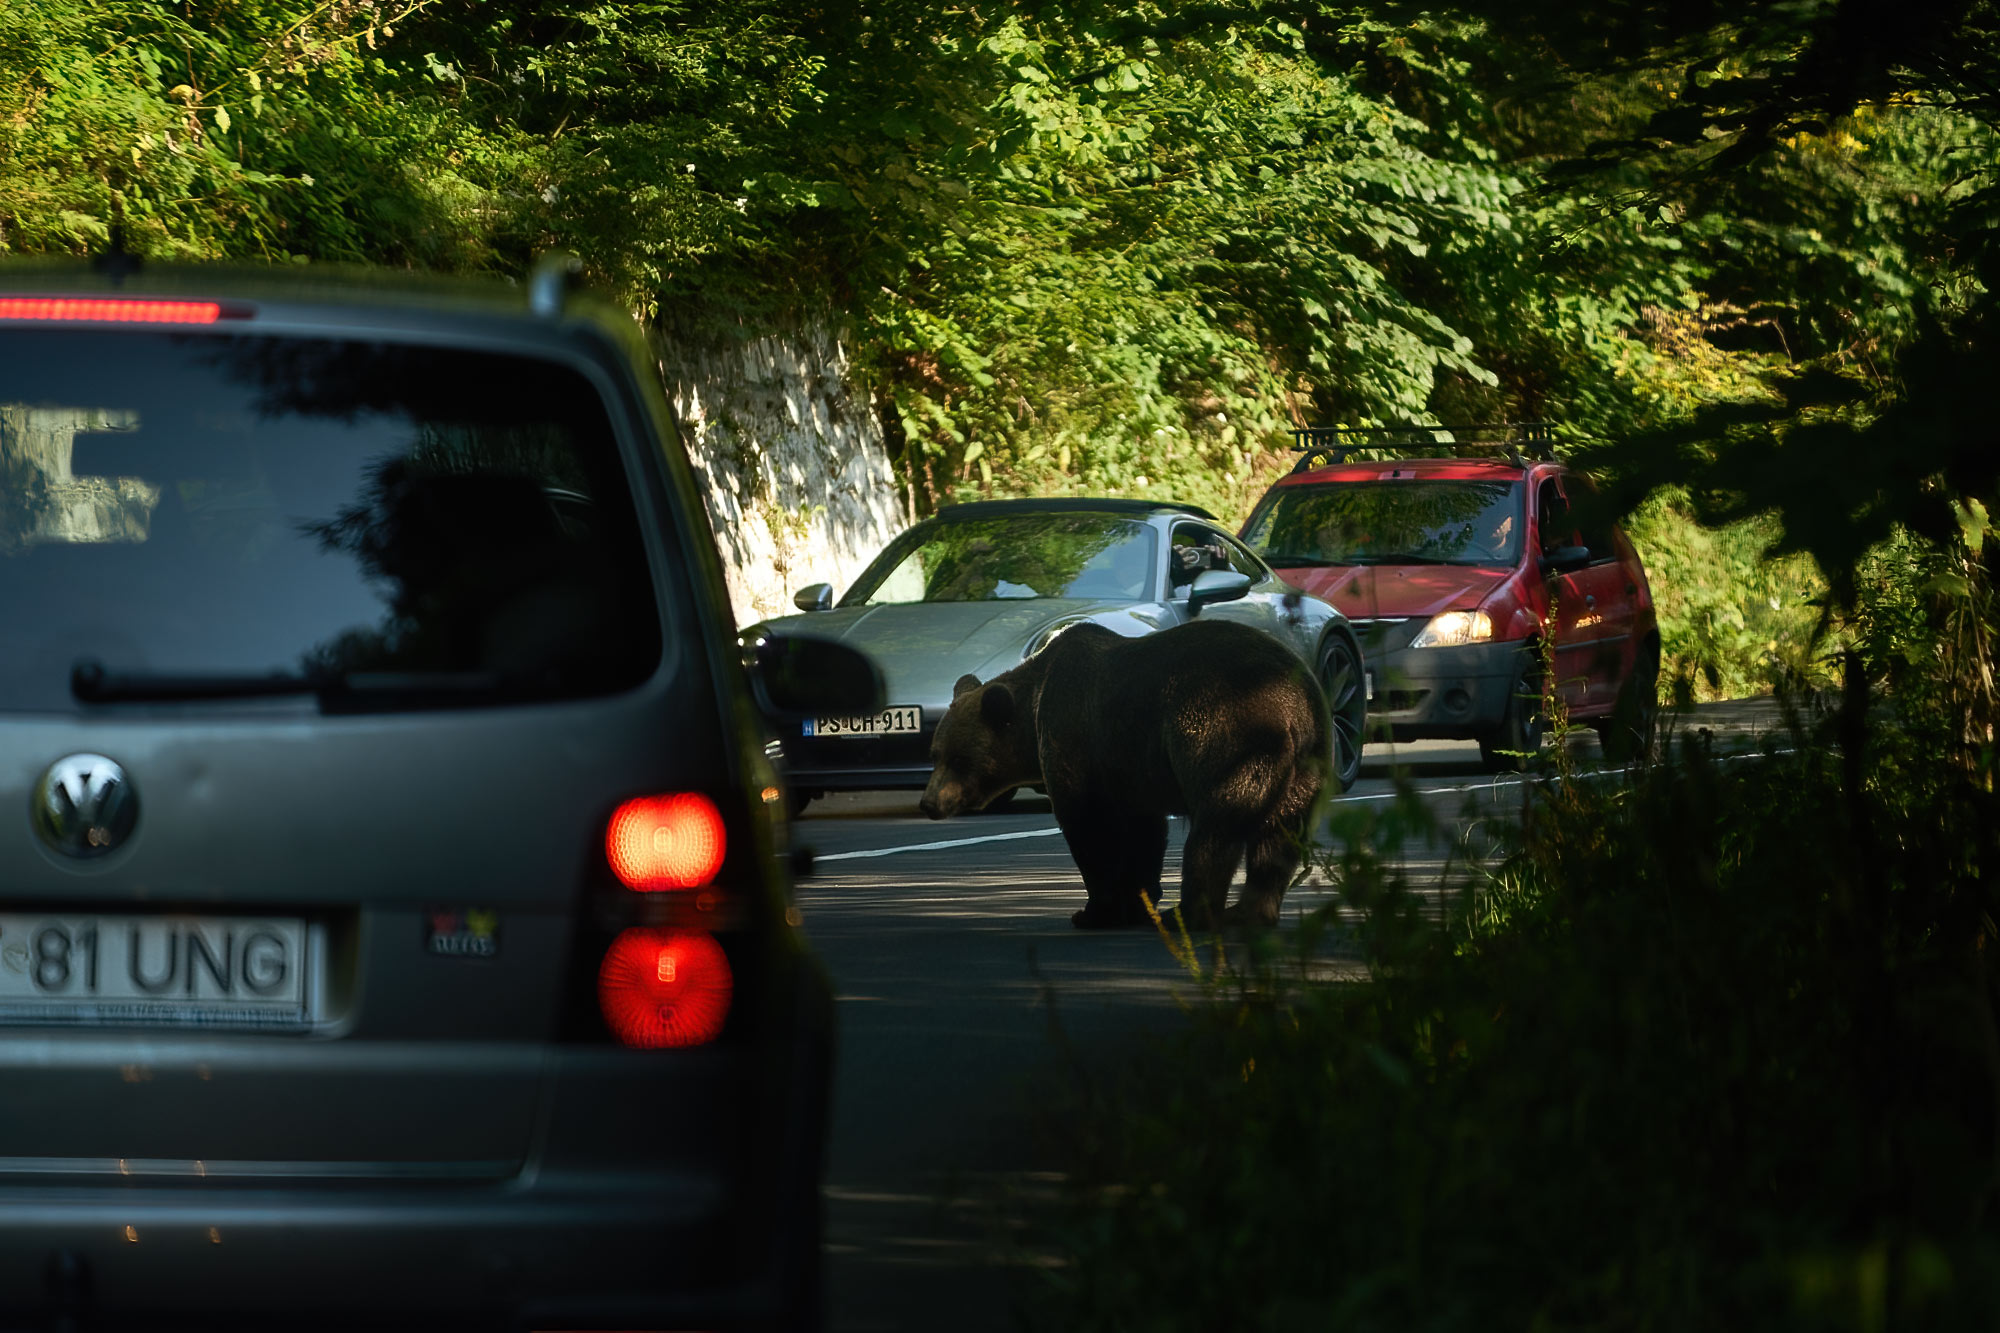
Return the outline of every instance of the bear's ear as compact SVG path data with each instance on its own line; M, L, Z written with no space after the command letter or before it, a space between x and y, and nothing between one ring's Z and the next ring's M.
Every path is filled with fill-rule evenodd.
M987 687L980 700L981 717L983 721L996 730L1003 728L1013 719L1015 701L1011 692L1007 687L996 684Z
M970 690L977 688L981 683L975 675L965 673L956 682L953 689L953 699L955 700Z

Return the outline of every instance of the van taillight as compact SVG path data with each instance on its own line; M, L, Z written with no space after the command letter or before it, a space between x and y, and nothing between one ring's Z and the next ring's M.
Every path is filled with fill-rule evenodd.
M720 944L710 935L702 931L628 928L614 939L598 971L598 996L601 1013L610 1032L625 1046L654 1049L691 1046L712 1041L722 1032L733 995L733 974Z
M722 816L713 802L701 794L684 793L632 799L617 807L607 827L605 846L610 867L620 883L636 891L657 891L699 887L711 881L724 861L725 837Z

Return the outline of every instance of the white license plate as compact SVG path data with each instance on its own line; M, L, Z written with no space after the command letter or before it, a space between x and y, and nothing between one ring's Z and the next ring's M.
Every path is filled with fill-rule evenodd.
M922 710L920 706L892 706L878 714L859 716L814 718L803 722L803 735L816 738L859 737L920 733L922 728Z
M42 913L0 913L0 1022L54 1022L93 1025L148 1025L268 1028L302 1027L310 1022L312 931L298 918Z

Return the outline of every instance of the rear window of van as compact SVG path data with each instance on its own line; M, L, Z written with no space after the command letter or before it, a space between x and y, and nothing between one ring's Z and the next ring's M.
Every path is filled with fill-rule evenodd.
M72 710L79 669L137 685L201 681L226 698L231 679L290 678L364 686L353 696L467 702L576 697L631 688L653 672L661 655L660 619L629 483L602 397L575 368L525 355L388 342L140 331L0 331L0 614L8 628L0 655L0 710Z

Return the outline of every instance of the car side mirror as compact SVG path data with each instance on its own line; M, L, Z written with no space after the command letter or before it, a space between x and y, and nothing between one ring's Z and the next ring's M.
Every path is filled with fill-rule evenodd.
M1560 546L1544 551L1542 558L1542 566L1545 572L1563 573L1582 568L1591 563L1592 554L1588 547L1581 546Z
M811 612L827 611L833 608L834 592L832 585L823 582L808 585L795 593L793 600L795 606L802 611Z
M1189 587L1188 600L1191 615L1197 615L1204 606L1244 598L1252 588L1252 579L1247 574L1226 570L1209 570L1198 575Z
M743 644L746 669L760 709L772 717L794 717L875 713L884 707L885 687L881 672L867 656L843 643L811 636L758 633L745 637Z

